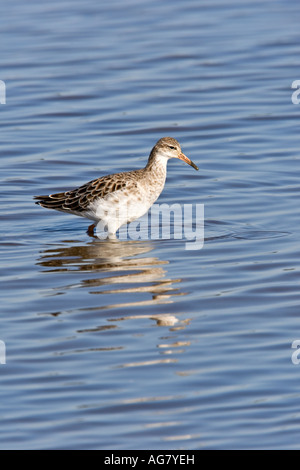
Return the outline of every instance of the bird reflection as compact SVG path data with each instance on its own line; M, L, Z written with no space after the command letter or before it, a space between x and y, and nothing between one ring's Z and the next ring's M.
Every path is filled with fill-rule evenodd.
M56 309L59 304L59 309L49 315L56 316L73 313L80 316L75 318L76 334L81 340L73 351L77 354L90 353L121 352L131 344L131 337L119 336L120 323L132 322L134 331L140 332L137 338L146 331L140 323L144 320L154 322L158 326L169 330L158 339L155 334L154 355L150 360L148 355L133 355L131 361L121 359L118 368L149 366L153 367L156 364L178 363L178 355L183 354L190 343L182 338L181 330L186 328L190 321L175 309L176 298L186 295L180 288L181 278L170 278L166 267L170 262L151 255L155 247L155 242L148 241L92 240L86 244L81 241L70 240L62 242L54 247L48 247L41 253L37 263L48 276L46 297L52 297ZM62 355L71 353L68 347L56 354ZM51 279L51 286L49 289L49 274ZM79 298L80 305L76 304Z
M141 308L147 306L173 303L176 296L186 295L174 286L182 280L167 278L167 270L163 267L170 262L148 255L154 248L153 242L109 240L101 241L94 239L89 243L84 245L74 241L67 241L61 246L44 250L37 264L42 266L44 272L53 273L77 273L76 281L58 288L59 292L71 289L87 289L90 295L111 295L117 302L95 307L89 307L88 310L103 310L120 308L125 310L134 307ZM160 326L173 326L179 321L173 313L162 314L154 312L156 314L142 315L123 315L118 321L127 319L142 318L149 318L155 321ZM119 294L127 294L128 301L124 303L124 296ZM71 276L66 276L67 281L73 280ZM140 293L145 294L141 300Z

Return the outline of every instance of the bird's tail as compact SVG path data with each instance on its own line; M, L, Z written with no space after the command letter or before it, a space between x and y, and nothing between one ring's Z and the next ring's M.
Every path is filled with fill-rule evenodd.
M35 203L45 208L63 211L67 211L69 210L65 205L66 200L66 196L65 193L59 193L55 194L46 196L35 196L34 198L37 202Z

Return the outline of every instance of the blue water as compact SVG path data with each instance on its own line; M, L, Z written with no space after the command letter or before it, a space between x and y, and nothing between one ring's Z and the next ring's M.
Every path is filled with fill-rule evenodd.
M299 405L300 365L292 364L292 342L300 339L300 278L299 143L300 105L293 105L291 83L299 77L300 3L292 0L257 0L244 4L236 0L138 1L55 0L50 2L12 0L1 7L0 30L0 79L6 84L6 104L0 104L1 135L0 152L1 203L1 308L0 339L6 345L6 364L0 364L0 449L222 449L237 448L299 449ZM202 250L187 251L184 240L143 240L101 241L87 236L88 220L45 210L33 204L32 196L70 189L104 174L143 167L154 142L168 134L179 140L185 153L201 168L199 173L181 162L170 161L166 186L159 203L205 204L205 242Z

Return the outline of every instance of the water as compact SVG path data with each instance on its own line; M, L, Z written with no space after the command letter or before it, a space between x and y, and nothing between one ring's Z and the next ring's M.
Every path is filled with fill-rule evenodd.
M1 78L6 84L6 104L0 105L1 133L1 320L0 339L6 345L6 364L0 364L0 448L5 449L159 449L300 448L299 434L300 424L299 403L300 367L292 363L292 342L300 338L299 157L299 129L300 107L291 103L293 81L299 78L299 1L259 0L242 4L236 0L182 1L80 1L26 2L11 0L2 7L0 20ZM70 189L103 174L142 167L153 144L167 134L179 139L185 152L200 168L199 174L182 162L170 161L166 186L159 203L205 204L205 242L203 250L187 251L183 240L98 241L86 235L87 220L44 210L33 204L32 196Z

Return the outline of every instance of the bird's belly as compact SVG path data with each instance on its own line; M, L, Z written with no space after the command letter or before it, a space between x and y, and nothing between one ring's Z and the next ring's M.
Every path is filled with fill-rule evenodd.
M118 191L110 196L99 200L96 204L95 211L97 219L102 222L102 225L106 226L109 233L114 233L123 225L131 222L142 216L148 211L152 204L152 201L148 198L139 193L126 195L123 191Z

